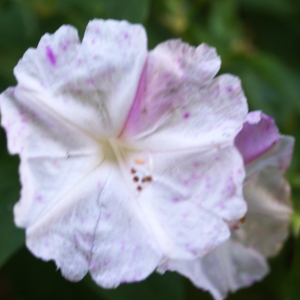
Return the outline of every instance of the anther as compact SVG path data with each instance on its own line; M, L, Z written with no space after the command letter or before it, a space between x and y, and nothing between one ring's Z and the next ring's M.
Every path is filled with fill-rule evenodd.
M135 163L139 165L144 165L145 164L145 160L144 160L140 158L135 158L134 160L134 164Z
M138 182L139 180L138 176L134 176L133 178L134 182Z
M153 181L152 180L152 177L151 176L147 176L142 179L142 183L149 182Z
M240 219L240 223L243 224L246 222L246 216L245 216Z
M139 185L137 188L138 191L141 191L142 189L141 185L140 187Z
M136 172L136 171L133 167L131 170L132 175L133 174L137 173Z

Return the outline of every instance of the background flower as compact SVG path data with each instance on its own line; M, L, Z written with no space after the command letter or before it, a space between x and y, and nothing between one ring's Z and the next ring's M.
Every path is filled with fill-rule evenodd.
M292 211L290 200L290 188L284 177L284 173L290 164L294 143L294 138L280 135L273 119L263 114L259 110L248 114L247 121L234 141L243 157L246 168L246 178L244 184L244 194L248 207L246 215L241 219L229 223L231 230L231 238L214 251L197 261L188 261L176 260L168 262L160 267L159 271L163 273L167 270L176 271L190 278L196 286L210 292L216 300L225 299L229 291L234 292L243 287L250 286L254 281L261 280L268 272L267 258L277 254L288 235L290 218Z

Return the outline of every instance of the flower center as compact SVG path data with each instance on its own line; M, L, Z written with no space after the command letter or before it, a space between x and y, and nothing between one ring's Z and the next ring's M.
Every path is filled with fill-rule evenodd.
M120 169L125 179L130 182L130 185L132 185L136 191L140 192L148 186L153 180L153 167L152 156L148 153L144 151L140 151L134 150L129 147L125 144L119 142L117 139L112 138L108 140L107 147L106 145L104 150L105 152L105 159L114 160L115 164L117 162Z
M152 164L152 160L150 155L142 154L139 155L133 158L133 160L131 170L132 179L138 191L141 191L149 185L152 181L152 168L153 170Z

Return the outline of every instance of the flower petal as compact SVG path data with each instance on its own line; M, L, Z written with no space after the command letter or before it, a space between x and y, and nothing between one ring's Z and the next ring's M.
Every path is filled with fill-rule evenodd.
M227 241L214 251L201 259L188 261L181 261L177 260L171 261L161 267L157 270L162 273L167 270L176 271L187 277L198 287L202 289L207 290L212 294L215 300L220 300L225 298L229 291L235 291L243 287L249 286L255 281L261 280L268 272L268 267L266 261L262 255L251 249L247 248L240 244L231 241Z
M79 131L75 132L73 127L52 118L52 114L48 111L40 110L30 103L25 106L22 100L16 99L14 90L9 90L1 97L1 105L5 112L2 120L12 141L12 150L21 152L21 166L20 170L22 185L21 201L15 206L15 220L18 225L27 228L27 245L35 255L46 260L54 259L66 277L72 280L80 280L90 268L98 283L107 287L117 286L121 281L133 281L143 279L153 271L161 259L161 254L156 250L152 236L135 220L136 212L126 206L131 204L122 202L123 209L119 203L110 211L119 211L119 219L110 221L118 224L102 223L104 227L97 238L95 234L101 209L96 205L107 207L106 200L113 206L113 200L120 201L125 197L129 187L122 185L123 178L118 177L107 186L108 191L102 191L99 200L99 180L109 180L110 173L106 170L103 174L96 173L104 159L117 163L115 159L108 157L111 151L107 151ZM122 245L113 251L118 239L119 231L121 240L127 243L126 250L120 254L115 252L121 251ZM94 259L89 255L95 239L98 239L98 249ZM110 258L112 254L116 260L109 265L106 271L103 266ZM110 191L115 189L113 185L117 183L119 194L113 195ZM89 219L85 227L82 223L83 218ZM124 263L119 257L124 257ZM89 265L90 259L94 263Z
M179 41L170 41L159 45L149 54L146 66L133 107L127 119L121 138L128 140L135 141L151 149L153 148L165 150L170 149L202 147L206 148L225 143L231 143L235 136L241 128L246 118L247 110L246 100L243 94L240 82L236 77L229 75L223 75L213 80L212 79L219 69L220 61L214 49L203 44L196 48L191 47Z
M247 175L247 179L244 189L244 193L248 206L247 219L245 223L239 230L235 231L234 238L245 245L257 250L265 256L273 256L278 252L288 235L290 218L292 211L290 200L290 188L287 182L283 176L284 171L288 165L291 157L291 152L293 148L294 141L292 137L283 136L277 144L270 150L266 153L264 157L249 165L251 177Z
M55 196L61 196L78 183L81 179L98 165L103 159L99 146L90 138L55 116L51 112L34 105L21 97L19 97L18 90L13 89L9 89L1 95L2 124L5 128L8 136L8 145L11 153L19 153L21 157L21 165L20 170L22 189L20 202L15 206L15 221L17 225L23 227L27 226L41 217L43 211L54 203ZM44 180L46 175L48 180Z
M242 129L235 139L235 143L243 157L245 165L252 162L252 161L261 156L267 151L279 140L280 136L277 126L276 126L273 118L266 115L259 111L255 111L249 113L247 117L247 122L245 122Z
M123 282L128 282L142 280L154 270L162 258L150 231L144 225L143 217L136 209L136 205L131 197L116 164L112 162L104 161L99 168L95 169L63 197L57 204L44 213L44 217L27 229L27 246L35 255L45 260L53 259L61 270L63 275L70 280L80 280L89 271L96 282L103 287L112 288Z
M142 26L130 24L126 22L95 20L88 24L82 43L80 43L76 30L70 26L63 26L52 35L47 34L43 36L36 49L29 49L25 54L15 69L15 74L18 81L17 89L24 99L54 113L67 122L77 127L82 131L98 139L115 136L120 133L135 96L139 80L147 55L145 31Z
M282 174L286 171L290 164L292 156L294 145L294 138L290 136L281 136L278 142L271 148L266 152L251 163L247 164L246 168L246 172L247 176L246 181L253 176L253 174L257 173L266 168L272 167L278 170Z
M228 238L229 234L228 226L222 219L234 220L243 216L247 210L242 194L242 184L244 177L244 172L242 166L242 160L237 150L231 147L204 152L188 151L166 152L147 152L139 153L131 150L122 156L127 158L126 165L127 173L134 170L131 181L136 183L135 192L140 194L137 198L145 219L148 223L166 259L175 258L190 258L202 256L214 249ZM149 157L149 168L144 167L147 162L146 157ZM151 182L146 180L151 176ZM142 167L137 164L143 162ZM140 156L139 161L136 159Z

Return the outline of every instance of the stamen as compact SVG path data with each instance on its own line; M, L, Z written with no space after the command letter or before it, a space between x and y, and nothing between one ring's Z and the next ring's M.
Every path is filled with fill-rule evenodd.
M149 182L153 181L152 180L152 176L147 176L142 179L142 183Z
M246 219L246 215L240 219L240 223L243 224L245 223L247 218Z
M144 165L146 161L141 158L135 158L134 160L134 164L135 163L139 165Z
M140 187L139 185L137 188L138 191L141 191L142 189L141 185Z
M136 171L133 167L131 170L132 175L133 174L137 173L136 172Z
M138 176L134 176L133 179L135 182L138 182L139 180Z

